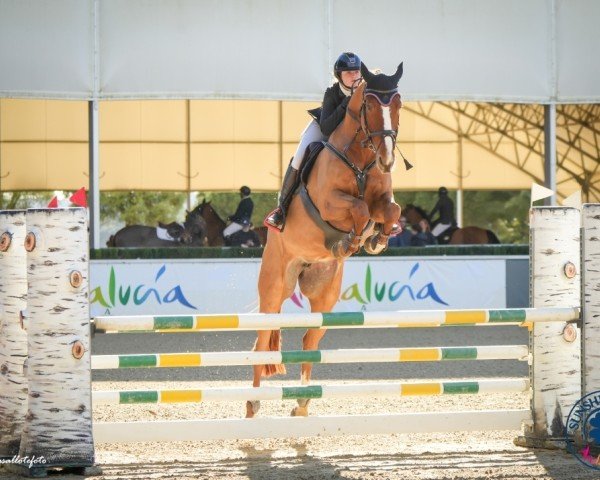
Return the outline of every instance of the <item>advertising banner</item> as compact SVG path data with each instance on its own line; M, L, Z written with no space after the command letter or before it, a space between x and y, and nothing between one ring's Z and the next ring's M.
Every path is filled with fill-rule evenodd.
M257 281L260 268L260 259L211 260L144 260L122 261L107 260L91 261L90 292L91 315L154 315L199 313L241 313L259 311ZM367 258L351 258L346 262L340 297L334 311L375 311L472 308L506 308L506 267L504 258L453 257L403 258L393 257ZM309 300L297 289L283 305L283 312L310 311Z

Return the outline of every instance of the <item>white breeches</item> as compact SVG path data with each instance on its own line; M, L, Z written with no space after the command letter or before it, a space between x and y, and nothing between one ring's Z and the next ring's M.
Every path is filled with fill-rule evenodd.
M320 127L316 121L312 119L301 134L301 138L290 165L295 169L298 170L303 159L306 149L310 143L323 140L323 136Z
M224 237L229 236L243 229L243 226L235 222L233 222L224 229L223 234Z
M446 230L452 225L448 224L443 224L439 223L441 224L437 224L435 228L433 229L431 233L436 237L438 236Z

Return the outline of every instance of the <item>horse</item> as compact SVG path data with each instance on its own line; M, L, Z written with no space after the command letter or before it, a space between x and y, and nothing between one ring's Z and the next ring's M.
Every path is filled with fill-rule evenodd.
M339 299L344 261L362 246L369 254L377 254L385 249L391 232L400 215L400 207L394 202L391 179L401 103L400 95L397 90L403 67L399 65L394 75L373 74L362 64L361 69L364 81L353 90L343 121L331 135L316 158L311 171L302 175L305 180L289 205L283 232L269 230L261 264L258 283L259 297L259 312L264 313L280 313L283 302L293 294L297 282L304 296L309 299L311 312L330 312ZM269 330L266 324L265 329L258 331L254 351L281 350L280 330ZM284 365L258 365L253 368L253 387L259 387L261 378L286 372ZM308 329L303 338L303 350L316 350L327 329ZM292 410L292 416L308 416L308 400L298 398L298 406ZM304 386L310 383L312 364L305 362L301 367L301 381ZM253 418L261 406L258 401L247 401L246 406L246 418Z
M193 217L188 214L183 225L173 222L166 224L159 222L159 227L165 229L167 233L173 240L167 240L159 237L157 233L157 228L143 225L132 225L124 227L111 236L107 242L107 247L169 247L190 246L204 246L206 243L206 235L207 227L206 223L202 217Z
M223 237L223 232L227 225L226 223L215 210L210 201L203 200L200 204L195 207L188 215L201 217L206 221L207 227L207 245L212 247L215 246L225 246L225 241ZM264 246L266 242L267 231L266 227L258 227L253 230L257 233L262 246Z
M438 243L443 244L457 245L466 244L500 244L498 237L490 230L474 226L470 226L459 228L454 226L442 233L438 238ZM430 225L430 220L428 214L420 207L412 204L408 204L403 210L403 214L414 230L420 231L420 227L419 223L424 219Z

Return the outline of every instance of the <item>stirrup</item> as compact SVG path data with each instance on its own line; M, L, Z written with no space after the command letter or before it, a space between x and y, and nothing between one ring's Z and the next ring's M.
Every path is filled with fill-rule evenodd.
M281 213L281 209L282 208L278 207L275 209L266 216L263 222L263 225L268 228L279 233L283 230L283 214ZM278 224L272 221L272 217L278 214L282 216L282 222Z

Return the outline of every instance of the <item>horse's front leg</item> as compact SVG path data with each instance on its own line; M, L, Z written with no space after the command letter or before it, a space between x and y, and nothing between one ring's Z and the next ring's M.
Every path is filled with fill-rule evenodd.
M349 256L357 252L360 247L363 233L369 221L370 217L368 206L366 202L344 192L339 191L335 191L331 199L327 200L325 208L321 212L323 220L328 221L339 219L340 213L349 212L353 220L353 226L351 232L346 235L346 237L336 243L332 248L332 253L338 258Z
M391 232L394 227L395 223L399 221L401 210L400 206L391 199L390 200L384 201L382 205L383 215L383 224L381 230L375 235L369 238L365 245L365 250L371 254L380 254L387 246Z
M326 333L326 329L309 329L305 334L303 338L303 351L311 351L318 350L320 341ZM310 401L310 398L297 399L298 406L293 409L291 413L292 416L308 416L308 405ZM310 382L313 364L311 363L301 363L301 384L304 386L308 386Z

